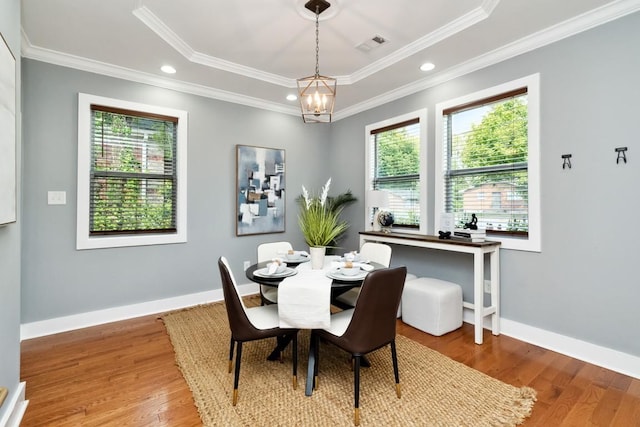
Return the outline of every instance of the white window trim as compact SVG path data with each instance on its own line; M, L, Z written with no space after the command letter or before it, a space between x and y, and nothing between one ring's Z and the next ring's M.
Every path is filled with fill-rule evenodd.
M185 111L125 101L87 94L79 93L78 102L78 148L77 187L77 221L76 250L150 245L183 243L187 242L187 149L188 113ZM91 133L91 104L169 116L178 118L177 143L177 175L178 181L176 215L177 232L165 234L144 234L109 236L89 236L89 204L90 194L89 183L90 179L91 145L90 137Z
M418 229L412 228L406 228L399 226L393 226L394 230L412 234L426 234L428 214L427 209L427 189L428 185L427 176L427 118L428 110L425 108L365 126L365 186L365 202L364 217L365 231L372 231L372 224L369 223L369 205L368 194L371 189L371 185L370 178L371 174L369 161L370 157L370 135L372 131L406 121L417 118L419 119L420 127L420 163L419 170L420 192L420 223Z
M437 104L435 111L435 136L436 140L435 153L435 213L444 212L444 195L442 190L444 185L443 164L443 110L526 86L527 90L528 118L528 167L529 227L527 239L506 236L500 237L491 235L489 239L500 241L502 249L510 249L537 252L541 252L541 221L540 172L540 74L536 73L519 79ZM435 214L435 230L440 229L440 214Z

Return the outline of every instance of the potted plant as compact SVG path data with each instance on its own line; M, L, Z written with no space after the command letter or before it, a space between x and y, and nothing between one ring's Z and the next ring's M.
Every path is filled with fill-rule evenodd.
M306 242L310 248L312 268L316 269L322 268L324 261L324 256L327 247L333 245L336 241L348 228L348 223L340 219L340 215L345 205L356 200L349 191L333 199L328 197L331 181L330 177L322 190L320 197L311 196L306 188L302 186L302 196L298 200L300 207L298 222Z

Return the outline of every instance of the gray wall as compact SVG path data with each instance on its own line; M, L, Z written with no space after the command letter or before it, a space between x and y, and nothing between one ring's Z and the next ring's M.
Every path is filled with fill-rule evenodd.
M329 174L321 165L326 164L329 127L316 127L313 132L297 117L274 113L79 71L32 60L23 60L23 98L28 117L24 124L24 208L23 323L199 292L220 288L217 259L221 254L229 258L237 278L243 277L242 261L256 259L255 247L258 242L285 239L301 246L297 223L295 198L300 192L300 184L319 188ZM189 114L188 172L188 243L180 244L76 251L75 246L76 224L77 98L79 92L186 110ZM285 149L288 192L286 198L286 233L235 237L235 149L236 143ZM47 190L63 190L67 192L67 205L47 205Z
M502 313L505 318L635 355L640 356L640 340L633 339L640 289L635 273L640 228L632 224L640 206L635 185L640 179L640 154L635 123L640 87L636 82L640 69L637 41L640 36L640 13L394 102L325 126L305 126L300 119L27 60L23 61L24 144L23 287L22 323L219 288L215 259L223 253L232 260L235 274L242 278L241 261L255 258L255 246L260 241L288 239L298 248L303 244L296 222L295 199L302 183L317 190L330 175L334 180L333 193L351 188L360 201L345 212L352 225L344 247L357 247L357 231L363 229L364 125L424 107L429 109L428 147L429 177L429 212L433 211L434 108L436 103L537 72L541 73L542 253L502 250ZM75 251L76 123L77 95L79 91L127 100L168 106L190 111L189 174L189 242L182 245ZM286 148L288 194L286 234L236 238L234 232L234 144ZM460 258L425 250L394 247L393 264L406 264L414 273L452 279L463 284L465 295L470 296L471 270L459 269ZM46 190L67 190L67 206L46 206ZM614 147L628 146L629 164L616 166ZM574 169L563 170L560 155L572 152Z
M353 157L364 151L364 125L424 107L428 107L428 184L429 228L433 233L434 179L434 110L437 103L534 73L541 74L541 147L542 253L501 250L501 317L635 355L640 357L640 343L636 326L639 320L640 282L637 272L639 257L640 228L634 223L640 213L640 139L638 130L640 58L640 12L609 24L419 93L337 122L332 129L333 145L349 148L346 155ZM393 264L405 263L411 272L452 280L464 285L465 299L472 301L472 271L454 267L466 264L462 255L457 258L437 251L394 247ZM335 169L334 176L341 181L361 180L364 175L363 167ZM628 163L617 165L614 147L628 146ZM563 170L561 154L572 153L573 168ZM364 228L362 216L357 214L352 219L355 228Z
M19 201L20 192L18 192L18 213L17 222L0 227L0 385L9 389L9 396L0 410L0 420L9 408L8 402L14 398L19 383L20 367L20 253L21 223ZM15 57L18 70L20 69L20 0L0 0L0 32L10 47ZM20 142L17 146L17 185L20 190ZM16 112L17 120L19 121L20 99L18 90ZM20 130L16 123L16 134L19 141L20 135ZM19 88L20 83L18 71L16 82Z

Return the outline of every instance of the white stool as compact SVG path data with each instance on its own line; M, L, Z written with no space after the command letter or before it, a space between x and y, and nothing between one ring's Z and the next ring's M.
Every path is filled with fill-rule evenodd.
M417 277L415 274L407 273L406 275L405 282L405 286L406 288L406 284L410 281L417 279ZM400 318L402 315L402 303L398 306L397 318Z
M458 328L462 325L463 311L462 290L460 286L454 283L434 278L423 277L405 282L402 299L402 318L404 322L423 331L436 336L442 335Z

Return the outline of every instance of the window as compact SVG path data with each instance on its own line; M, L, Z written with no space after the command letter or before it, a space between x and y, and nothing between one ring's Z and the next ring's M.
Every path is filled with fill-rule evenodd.
M454 100L438 104L436 110L436 209L440 212L453 213L455 227L460 227L471 219L471 214L476 214L479 227L486 228L488 238L502 241L504 248L540 251L539 150L539 94L539 75L534 75Z
M426 196L426 165L425 161L426 149L426 110L419 111L367 126L366 131L367 173L368 190L383 190L388 192L389 200L388 210L394 215L394 227L406 228L406 231L426 232L426 216L420 207L425 204ZM366 224L372 224L373 208L366 211Z
M77 249L84 249L186 242L186 158L187 112L83 94L79 94L78 177L78 192Z

